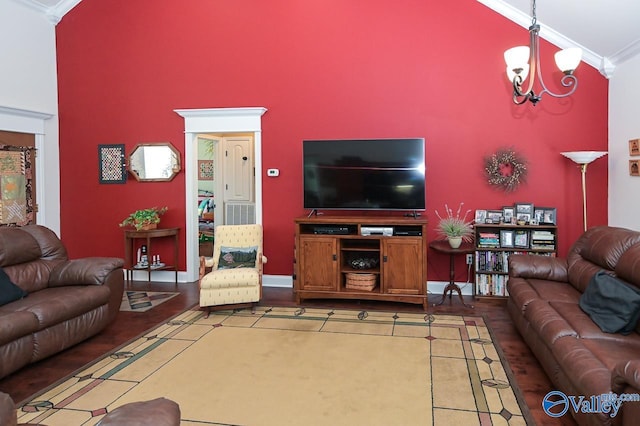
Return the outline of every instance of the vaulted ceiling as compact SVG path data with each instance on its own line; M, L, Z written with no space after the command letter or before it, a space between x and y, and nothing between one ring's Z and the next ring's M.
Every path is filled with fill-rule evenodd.
M538 22L541 26L540 36L562 48L574 46L582 47L584 51L583 60L599 70L604 75L608 77L612 75L616 66L635 56L640 54L640 32L637 21L640 16L640 0L539 0L536 5ZM476 0L526 28L531 24L531 10L532 0ZM82 0L15 0L44 14L56 25L66 14Z

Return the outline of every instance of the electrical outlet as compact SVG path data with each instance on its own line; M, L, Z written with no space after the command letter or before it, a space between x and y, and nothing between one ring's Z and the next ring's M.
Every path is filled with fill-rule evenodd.
M473 263L473 254L466 254L466 264L468 265L472 265Z

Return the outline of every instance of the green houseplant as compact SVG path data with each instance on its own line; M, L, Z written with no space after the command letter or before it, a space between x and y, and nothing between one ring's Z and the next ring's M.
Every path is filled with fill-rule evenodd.
M132 213L120 223L119 227L132 226L137 230L142 230L155 229L160 221L160 216L168 210L167 206L161 208L155 207L138 210Z
M446 215L441 216L437 210L435 211L436 215L440 220L437 226L437 231L440 236L448 240L452 248L458 248L462 241L469 242L473 241L473 223L471 220L467 220L467 217L471 211L467 210L462 217L461 212L464 203L461 202L454 216L453 211L446 203L445 206Z

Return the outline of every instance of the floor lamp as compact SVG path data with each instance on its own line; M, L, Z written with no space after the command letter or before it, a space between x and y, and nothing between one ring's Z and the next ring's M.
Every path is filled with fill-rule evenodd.
M607 151L575 151L573 152L561 152L562 155L570 159L579 165L581 170L582 180L583 211L583 218L584 230L586 233L587 227L587 216L586 193L586 175L587 165L597 159L607 154Z

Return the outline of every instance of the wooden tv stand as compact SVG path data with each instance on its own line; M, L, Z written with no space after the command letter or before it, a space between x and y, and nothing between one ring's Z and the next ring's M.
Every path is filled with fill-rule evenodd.
M426 283L427 279L427 220L401 217L320 216L316 217L303 217L295 219L295 259L293 281L297 303L310 298L364 299L422 304L425 312L428 308ZM346 280L354 273L375 275L375 286L371 289L354 289ZM367 228L373 228L373 233L365 236ZM390 228L393 234L387 235ZM381 235L385 227L387 232Z

